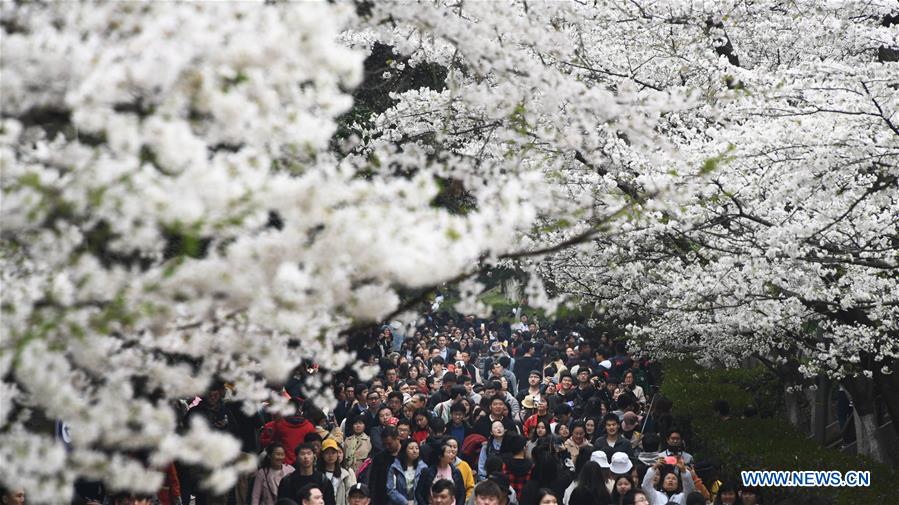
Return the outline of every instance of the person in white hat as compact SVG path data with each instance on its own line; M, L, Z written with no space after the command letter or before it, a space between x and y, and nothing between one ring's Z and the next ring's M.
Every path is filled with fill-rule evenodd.
M604 477L606 478L606 484L607 490L611 493L614 486L614 479L611 478L610 471L610 463L608 459L608 456L605 451L597 450L591 454L591 461L597 462L603 470Z
M605 452L601 450L595 450L591 455L590 460L598 463L601 468L608 469L610 468L610 464L608 460L607 456Z
M627 454L621 452L615 452L612 456L611 462L609 464L610 473L617 475L624 475L629 473L633 469L633 464Z

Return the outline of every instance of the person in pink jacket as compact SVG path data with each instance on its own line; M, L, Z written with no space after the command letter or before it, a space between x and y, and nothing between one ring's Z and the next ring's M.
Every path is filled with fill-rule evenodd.
M266 450L266 455L261 467L256 474L251 496L251 500L252 505L273 505L277 500L278 487L281 480L286 476L291 474L295 470L293 466L285 463L286 455L285 447L281 444L276 442L268 446Z

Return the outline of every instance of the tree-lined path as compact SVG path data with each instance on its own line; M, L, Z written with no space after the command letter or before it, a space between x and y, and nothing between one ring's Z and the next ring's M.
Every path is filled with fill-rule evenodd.
M28 491L29 503L67 503L76 481L103 482L110 490L157 491L175 464L194 468L201 484L223 492L259 466L248 439L225 434L209 421L185 422L178 407L224 382L243 416L293 412L282 385L330 413L340 378L373 379L380 369L357 354L381 322L413 323L442 295L457 313L487 317L492 290L514 285L530 309L552 321L557 310L582 313L586 327L615 326L630 352L655 359L689 356L705 365L735 367L749 357L765 364L797 395L823 382L843 390L853 403L858 453L882 462L892 451L873 431L899 414L899 253L899 38L897 6L885 0L819 1L598 1L358 2L176 3L4 3L0 8L0 109L2 329L0 355L0 485ZM311 361L317 373L290 378ZM65 442L55 433L62 422L69 428Z

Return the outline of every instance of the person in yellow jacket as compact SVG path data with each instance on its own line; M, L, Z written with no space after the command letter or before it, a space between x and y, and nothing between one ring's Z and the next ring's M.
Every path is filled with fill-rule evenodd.
M472 470L469 464L457 456L455 460L454 465L460 472L463 478L466 496L465 498L467 503L472 493L475 485L475 483ZM455 448L457 455L459 452L458 442L454 439L448 439L447 444Z

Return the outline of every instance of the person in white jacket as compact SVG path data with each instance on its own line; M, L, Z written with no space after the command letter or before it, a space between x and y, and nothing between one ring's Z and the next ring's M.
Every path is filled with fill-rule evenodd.
M674 502L681 505L685 505L687 496L695 490L691 472L686 467L682 458L678 458L676 467L665 465L665 460L660 458L655 465L648 469L642 483L642 488L650 501L650 505L664 505L670 502ZM654 483L656 475L660 475L657 489Z

